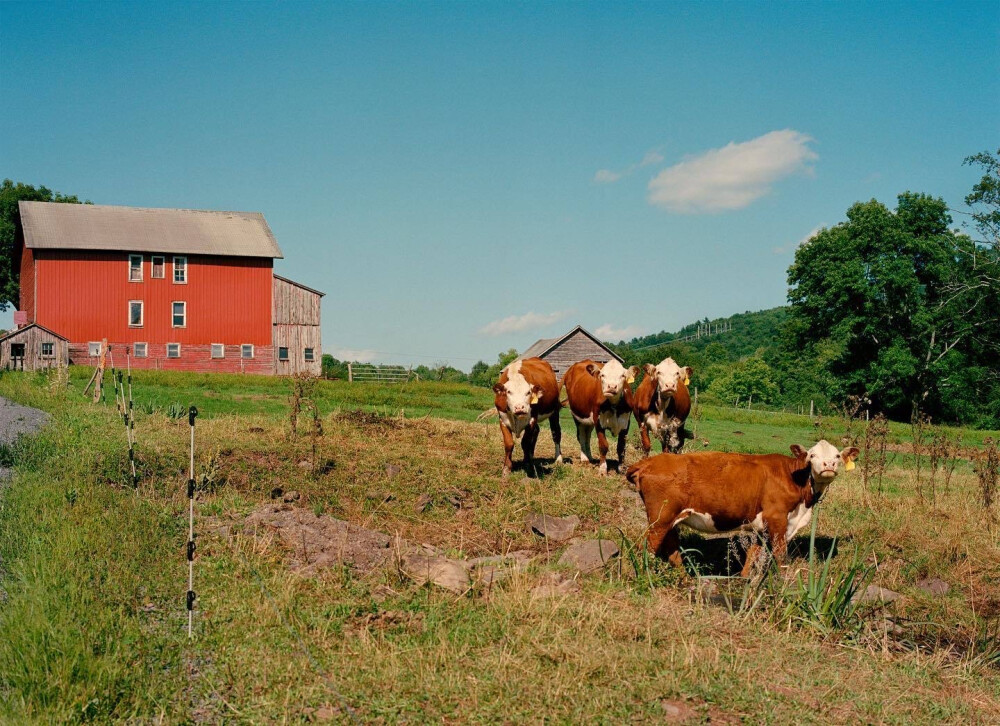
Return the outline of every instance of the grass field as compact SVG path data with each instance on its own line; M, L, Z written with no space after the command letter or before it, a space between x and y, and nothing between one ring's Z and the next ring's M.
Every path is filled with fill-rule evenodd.
M314 452L308 435L289 436L289 382L275 379L159 373L135 374L140 491L128 487L125 433L112 404L91 404L80 395L88 372L75 368L68 385L32 373L0 376L0 395L50 411L55 420L41 435L0 452L17 469L0 508L0 550L6 599L0 607L0 712L6 722L268 723L273 722L575 722L666 721L700 723L994 723L1000 720L1000 524L978 503L976 477L965 463L930 502L905 451L890 458L882 495L861 483L861 468L838 478L819 510L817 540L837 582L858 562L873 583L901 594L890 606L865 605L839 623L807 612L794 574L808 566L801 536L789 567L756 585L713 577L736 565L725 541L688 534L683 541L691 567L707 577L683 576L629 548L643 539L644 516L621 476L599 477L589 465L546 466L542 478L499 477L502 452L496 421L474 421L493 401L488 390L422 382L394 387L321 381L315 393L324 429ZM460 595L410 582L393 566L362 575L348 568L293 569L292 562L309 556L246 524L247 515L269 502L274 487L300 492L295 506L437 548L455 559L530 549L536 559L504 581ZM693 448L786 452L789 444L841 437L843 422L704 407ZM582 537L614 539L626 554L600 573L576 578L554 564L559 550L526 531L523 518L531 512L580 516ZM172 403L199 406L195 639L186 638L187 421L166 415ZM951 586L944 596L929 595L915 585L923 577L939 577ZM564 453L578 452L568 418L564 423ZM910 427L892 425L891 441L905 446ZM553 456L546 428L538 444L542 458ZM961 431L965 443L980 443L986 433Z

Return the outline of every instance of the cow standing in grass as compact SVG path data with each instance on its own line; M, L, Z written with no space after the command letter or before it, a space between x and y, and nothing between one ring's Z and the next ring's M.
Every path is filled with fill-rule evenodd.
M682 566L677 527L681 524L704 533L743 531L767 532L774 557L780 563L785 555L788 541L810 522L814 507L837 474L841 464L850 470L859 452L854 446L841 451L823 439L807 451L797 444L791 446L792 457L777 454L755 455L714 452L699 452L682 455L665 453L645 459L629 468L626 479L637 487L645 506L649 524L646 541L651 552L677 566ZM748 575L760 550L755 544L748 553L742 574Z
M650 434L660 439L662 452L680 453L687 435L684 424L692 405L687 385L693 372L690 366L680 367L673 359L668 357L655 366L648 363L645 367L645 376L634 395L634 412L639 425L640 437L644 456L649 456L651 445Z
M575 421L581 450L581 461L589 463L591 459L590 446L590 434L596 427L600 457L599 472L606 475L609 445L605 431L610 431L612 435L618 437L617 452L620 469L624 462L626 439L632 414L632 392L630 386L638 372L636 365L626 370L617 360L613 359L604 365L591 360L580 361L571 366L564 375L561 385L566 388L568 403Z
M555 447L556 463L561 463L561 441L559 388L552 367L540 357L514 361L502 372L498 382L493 389L495 396L495 406L499 416L505 454L502 475L507 478L512 468L512 455L515 439L522 437L525 469L530 477L534 472L534 451L540 430L539 423L548 419Z

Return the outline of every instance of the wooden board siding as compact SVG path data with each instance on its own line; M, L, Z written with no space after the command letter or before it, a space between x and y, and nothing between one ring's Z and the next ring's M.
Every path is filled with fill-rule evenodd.
M290 325L280 324L274 326L274 372L280 375L290 375L306 372L319 376L321 372L321 359L322 353L320 327L307 325ZM278 357L278 347L287 347L289 351L289 361L281 361ZM311 363L304 360L304 349L308 347L314 348L314 359Z
M589 359L604 363L612 359L611 354L603 347L596 343L584 333L578 332L561 342L542 357L552 366L557 378L559 380L569 367L575 363L585 359Z
M22 246L22 252L20 264L19 281L20 300L18 309L27 313L28 322L35 322L35 292L36 288L35 267L35 262L32 250Z
M25 350L23 364L24 370L34 370L68 365L68 345L66 341L59 338L36 326L30 326L14 333L0 343L0 369L8 369L11 365L11 344L24 344ZM54 343L54 356L46 358L41 357L41 346L43 342Z
M181 358L166 358L166 343L147 342L147 358L136 358L131 342L128 344L131 354L131 367L137 369L172 370L199 372L239 373L272 375L274 371L274 351L270 345L255 346L253 359L242 359L240 345L225 345L225 358L214 360L211 356L211 345L193 345L181 344ZM69 362L75 365L97 366L100 357L89 355L89 344L73 342L69 346ZM122 369L126 367L126 343L109 341L110 358L106 358L106 365L110 366L112 359L116 368Z
M273 321L274 325L283 324L320 326L320 313L321 295L276 277L273 282Z
M178 342L185 346L206 346L216 342L231 345L250 343L262 348L271 345L272 272L273 262L270 258L188 256L188 284L173 284L173 255L165 255L165 279L151 279L151 255L143 254L143 282L129 282L128 253L49 250L35 250L36 296L34 320L74 342L82 344L104 338L124 344L142 341L152 344ZM187 319L185 328L173 328L171 324L171 304L174 300L187 302ZM144 303L143 327L128 327L128 302L141 299Z

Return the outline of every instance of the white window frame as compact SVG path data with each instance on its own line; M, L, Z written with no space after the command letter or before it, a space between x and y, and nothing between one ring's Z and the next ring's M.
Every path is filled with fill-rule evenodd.
M127 319L128 327L133 328L140 328L144 326L144 301L140 300L131 300L128 302ZM138 304L140 312L139 323L135 325L132 321L132 308L133 304Z
M172 278L173 284L187 284L189 275L188 274L189 271L188 256L174 256L172 262ZM177 280L178 263L179 259L182 262L183 280Z
M158 256L151 256L151 279L165 279L166 269L166 260L165 256L156 255ZM156 264L156 260L160 260L161 272L159 276L155 275Z
M282 362L287 362L290 360L289 349L287 346L279 346L277 353L277 359ZM283 349L285 352L284 357L282 357L281 352Z
M129 260L128 271L128 282L143 282L143 273L144 257L140 254L130 254L128 260ZM138 278L133 279L132 275L133 267L133 261L137 259L139 260L138 269Z
M187 312L186 305L186 301L171 301L171 328L186 328ZM183 323L178 326L175 322L175 317L174 306L179 304L183 306Z
M50 341L43 341L40 343L39 356L42 358L55 358L55 343ZM45 346L51 346L51 351L47 355L45 352Z
M166 343L166 357L169 359L179 359L181 356L181 343ZM172 356L170 352L172 346L176 346L177 354Z
M88 357L99 357L101 354L101 342L97 341L88 342Z
M303 355L304 353L304 360L307 362L315 362L315 349L312 347L304 348Z
M210 355L212 359L225 359L225 345L220 343L212 343L210 350ZM218 349L218 355L216 355L216 349Z
M148 343L144 342L135 342L133 345L133 351L134 357L139 358L144 358L148 357ZM140 354L140 346L142 346L142 351Z
M254 359L255 355L254 344L241 344L240 352L241 360L250 360Z

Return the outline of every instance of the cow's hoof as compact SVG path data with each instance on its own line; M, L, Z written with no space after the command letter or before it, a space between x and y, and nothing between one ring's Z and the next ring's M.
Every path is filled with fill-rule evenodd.
M509 476L511 472L512 471L508 468L504 467L502 470L502 475L501 473L502 479L506 480Z
M607 463L603 463L599 466L598 471L599 475L603 476L607 475L608 470Z
M554 463L558 465L563 463L563 457L560 455L555 458Z

